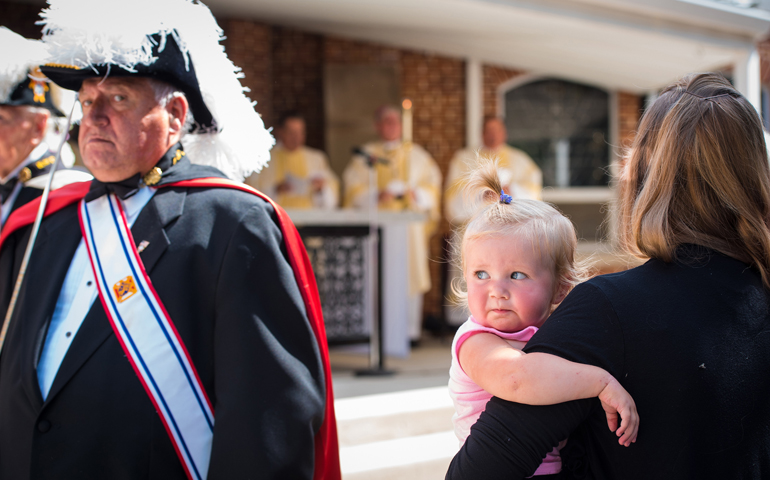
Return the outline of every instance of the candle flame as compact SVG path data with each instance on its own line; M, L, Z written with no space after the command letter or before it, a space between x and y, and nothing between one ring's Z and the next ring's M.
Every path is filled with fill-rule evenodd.
M408 110L410 110L412 107L412 101L409 99L404 99L402 103L402 105L403 109Z

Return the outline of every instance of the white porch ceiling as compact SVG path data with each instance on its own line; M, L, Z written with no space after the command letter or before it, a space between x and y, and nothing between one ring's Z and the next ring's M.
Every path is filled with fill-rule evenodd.
M710 0L547 0L535 1L489 0L204 0L218 18L235 17L300 28L308 31L368 41L462 58L474 58L486 63L527 70L535 75L548 75L586 82L607 88L643 92L663 86L686 73L721 68L739 62L754 42L770 29L770 14L764 11L721 6Z
M639 93L662 87L686 73L717 69L740 63L755 42L770 32L770 11L755 8L745 9L728 5L726 0L203 0L218 18L241 18L298 28L312 32L355 39L461 58L471 58L486 63L530 71L533 75L554 76L588 83L610 89L621 89ZM42 0L9 0L37 4ZM770 0L760 0L761 5L770 5Z

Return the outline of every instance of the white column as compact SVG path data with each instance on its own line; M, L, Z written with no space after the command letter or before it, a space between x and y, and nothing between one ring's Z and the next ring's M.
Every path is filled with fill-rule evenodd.
M651 106L657 99L659 96L659 90L649 90L646 95L645 104L644 106L645 110Z
M563 138L556 141L554 145L555 149L556 165L556 182L558 187L563 188L568 188L570 185L570 147L569 138Z
M756 46L752 45L734 64L734 80L736 89L743 94L756 109L759 112L761 112L761 92L760 65L759 54Z
M481 146L483 111L483 89L482 66L480 61L476 59L466 59L466 147L476 149Z

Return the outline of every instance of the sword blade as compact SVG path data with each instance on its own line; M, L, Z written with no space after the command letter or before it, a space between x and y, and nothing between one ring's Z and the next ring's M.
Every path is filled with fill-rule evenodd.
M17 276L13 291L0 334L0 354L1 354L17 302L20 289L23 282L34 245L47 204L53 178L56 171L61 162L61 152L69 134L63 135L57 151L56 158L51 168L41 199L28 243L21 263L19 272ZM69 132L73 113L78 100L76 92L75 100L67 118L65 132Z

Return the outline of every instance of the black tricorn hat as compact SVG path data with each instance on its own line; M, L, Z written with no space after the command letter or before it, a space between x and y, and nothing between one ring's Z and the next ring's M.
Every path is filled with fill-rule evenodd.
M29 71L28 75L12 89L8 97L0 100L0 105L17 106L25 106L38 107L47 109L54 115L62 117L65 116L55 104L48 79L36 68Z
M149 35L153 42L152 55L157 59L148 65L138 63L131 70L115 64L106 63L93 65L80 68L74 66L51 63L43 65L39 68L50 79L62 88L76 91L80 89L84 80L92 78L117 77L142 77L153 78L167 83L181 90L185 95L189 103L197 128L208 129L217 129L216 121L204 101L192 61L180 49L173 35L165 35L165 39L158 34Z
M38 64L44 61L46 57L46 51L42 41L27 39L5 27L0 27L0 43L4 51L0 59L0 106L27 106L43 108L47 109L57 116L64 116L58 105L59 95L54 96L54 92L49 80L38 70Z

